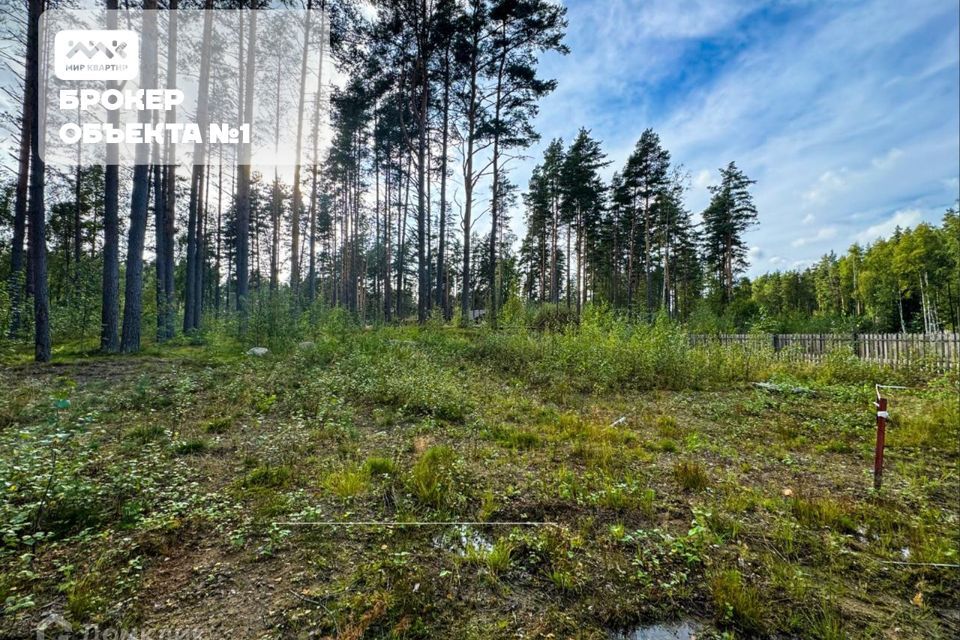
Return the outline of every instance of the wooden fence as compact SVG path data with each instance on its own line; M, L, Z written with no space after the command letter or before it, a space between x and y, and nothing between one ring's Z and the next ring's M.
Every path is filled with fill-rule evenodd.
M897 366L914 364L942 371L960 367L960 333L910 334L834 334L730 334L714 335L690 334L689 338L692 345L710 344L737 345L751 351L771 350L775 353L808 361L819 361L829 353L838 349L847 349L863 360Z

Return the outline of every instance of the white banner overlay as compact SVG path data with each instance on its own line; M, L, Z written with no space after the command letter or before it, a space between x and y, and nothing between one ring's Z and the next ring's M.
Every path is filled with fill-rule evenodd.
M328 106L330 82L337 76L328 47L329 22L322 11L284 10L240 11L228 10L128 11L84 10L48 10L41 15L40 155L48 164L69 166L113 163L130 167L137 163L136 147L149 144L150 153L140 155L141 162L184 165L211 165L245 163L253 165L286 166L312 162L329 144Z

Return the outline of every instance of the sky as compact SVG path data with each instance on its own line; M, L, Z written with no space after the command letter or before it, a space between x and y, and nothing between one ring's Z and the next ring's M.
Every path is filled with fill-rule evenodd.
M960 198L960 1L944 0L568 0L567 55L547 53L540 63L541 76L558 80L558 89L542 100L534 125L543 138L511 166L511 180L525 191L532 170L550 140L558 137L569 143L582 126L601 141L611 163L605 177L621 168L644 128L654 128L677 164L682 164L691 177L686 202L696 219L709 200L708 186L719 181L719 168L734 160L753 180L759 223L748 235L751 276L770 271L805 267L829 251L843 252L853 241L866 244L900 227L941 220L944 211ZM522 202L511 213L513 231L523 236ZM8 162L12 139L0 132L0 149ZM0 108L9 99L0 91ZM478 232L490 223L478 220Z
M654 128L674 160L690 173L687 205L697 217L709 200L708 186L719 181L719 168L732 160L756 182L753 189L760 222L748 235L751 265L748 274L804 267L831 250L841 253L853 242L869 243L895 229L925 221L937 223L960 196L960 4L954 0L773 1L725 0L569 0L568 55L547 54L539 65L542 76L558 79L558 89L542 101L535 126L543 138L515 167L511 177L523 190L548 141L558 136L568 143L582 125L601 141L611 163L607 175L621 168L644 128ZM522 211L513 212L513 229L522 234Z

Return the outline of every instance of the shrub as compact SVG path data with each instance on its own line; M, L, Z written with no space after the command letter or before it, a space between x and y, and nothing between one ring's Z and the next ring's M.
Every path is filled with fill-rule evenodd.
M539 332L558 332L563 331L576 323L575 311L572 309L560 304L554 305L543 305L537 311L532 321L532 329Z
M371 339L342 361L340 372L348 391L370 401L400 409L415 415L426 415L450 421L461 421L467 414L470 404L462 383L456 379L450 370L436 365L421 351L404 342Z

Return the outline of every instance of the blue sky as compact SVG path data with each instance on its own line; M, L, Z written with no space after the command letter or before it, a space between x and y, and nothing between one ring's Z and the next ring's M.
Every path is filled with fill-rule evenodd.
M684 165L692 179L686 202L696 214L704 208L719 168L733 159L756 183L754 191L761 224L749 234L751 274L805 266L832 249L841 252L853 241L868 242L893 230L925 220L938 222L960 193L960 10L955 0L877 0L826 2L791 1L767 2L712 0L681 2L665 0L572 0L567 3L569 56L549 55L541 62L542 75L558 79L558 89L542 101L536 127L544 139L514 166L513 179L524 189L531 170L553 136L569 141L581 125L593 131L613 162L607 173L621 167L644 127L656 129L675 161ZM521 211L513 215L515 230L521 231Z

